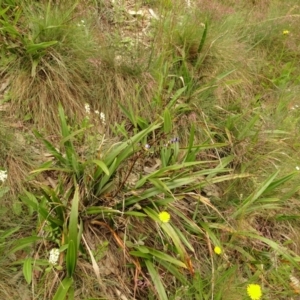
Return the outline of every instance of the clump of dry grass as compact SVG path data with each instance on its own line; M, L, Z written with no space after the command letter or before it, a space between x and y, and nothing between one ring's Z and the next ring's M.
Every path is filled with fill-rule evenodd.
M9 93L10 97L11 111L19 118L25 115L27 120L31 118L40 128L57 129L57 117L55 113L58 107L58 102L62 103L71 119L82 119L84 110L84 103L90 101L89 84L89 66L87 61L95 52L92 39L89 35L85 23L77 23L73 20L74 8L68 3L53 5L46 3L39 3L33 8L25 1L20 8L21 14L15 28L20 32L22 27L24 39L21 35L16 34L18 52L10 50L9 43L13 41L13 35L3 34L8 55L2 62L1 72L10 82ZM8 19L4 25L9 29L13 20ZM17 7L12 13L18 11Z

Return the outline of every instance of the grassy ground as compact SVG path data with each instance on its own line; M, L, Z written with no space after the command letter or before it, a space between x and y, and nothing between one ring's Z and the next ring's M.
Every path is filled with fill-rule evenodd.
M300 299L299 179L300 171L300 102L299 97L300 65L300 7L296 0L278 1L205 1L105 1L11 1L0 1L0 79L0 217L0 299L188 299L256 300L261 299ZM60 249L56 257L53 249Z

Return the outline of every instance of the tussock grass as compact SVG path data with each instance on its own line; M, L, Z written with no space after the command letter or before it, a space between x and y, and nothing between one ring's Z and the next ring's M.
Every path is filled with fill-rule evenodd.
M86 29L87 24L83 23L74 16L76 5L68 3L57 5L46 2L31 4L25 2L20 6L11 7L8 11L13 15L8 17L1 35L5 42L3 55L2 72L10 81L10 92L12 111L25 115L27 119L31 119L41 127L51 129L57 127L57 116L54 112L58 107L58 103L62 102L72 120L77 116L79 120L83 118L84 103L89 101L89 93L88 78L90 78L88 59L94 57L95 47ZM9 21L16 21L15 33L10 33L11 27ZM14 42L18 43L18 51L12 51L9 45Z

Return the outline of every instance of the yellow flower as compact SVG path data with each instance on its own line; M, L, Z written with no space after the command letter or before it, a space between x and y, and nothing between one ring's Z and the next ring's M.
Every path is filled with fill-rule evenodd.
M252 300L260 300L262 295L262 293L260 285L256 284L249 284L247 287L247 292L249 296L251 299Z
M220 255L222 253L222 249L220 247L216 246L214 249L214 252L218 255Z
M160 212L158 216L159 216L160 221L162 221L164 223L168 223L170 219L170 214L168 212L164 211Z
M282 34L283 32L283 35L288 35L289 34L289 30L283 30Z

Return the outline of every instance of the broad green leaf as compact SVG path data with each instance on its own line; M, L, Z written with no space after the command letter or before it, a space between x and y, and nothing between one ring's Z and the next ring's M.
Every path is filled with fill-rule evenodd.
M2 197L10 190L9 187L0 187L0 200L1 198Z
M160 152L160 156L163 169L164 168L170 165L169 164L169 163L173 154L173 152L171 148L162 148Z
M25 192L24 190L25 195L20 195L19 197L22 202L28 206L29 211L29 215L30 215L34 214L32 213L38 211L39 205L38 201L37 200L34 195L25 190Z
M96 164L108 177L110 174L110 173L107 167L103 161L97 160L92 160L92 162ZM100 176L98 175L96 178L97 178Z
M188 285L188 281L186 276L184 276L180 269L175 265L168 262L169 261L158 259L160 258L156 257L157 262L161 265L168 271L175 276L175 278L181 282L182 284L187 285Z
M173 227L175 231L176 232L180 239L189 249L191 251L194 253L195 253L195 251L193 247L189 242L188 240L180 230L175 226Z
M52 168L40 168L32 171L28 174L35 174L40 173L46 171L56 171L66 173L72 173L75 171L69 168L58 168L54 167Z
M72 200L72 204L70 216L69 225L69 233L68 235L69 239L74 241L75 245L77 244L77 238L78 228L77 230L78 222L78 215L79 197L79 188L77 184L75 191L74 196Z
M29 54L34 54L40 51L50 47L58 43L58 41L51 41L47 42L43 42L36 44L33 43L28 45L27 44L26 51Z
M47 140L43 138L41 134L37 131L34 130L34 135L41 139L42 139L43 142L46 148L61 164L61 165L65 166L66 164L66 160L60 152Z
M0 239L3 240L10 236L14 233L20 229L20 227L16 227L5 231L1 231L0 229L1 234L0 232Z
M146 254L150 253L150 249L148 247L144 246L141 245L141 246L136 247L136 249L142 253Z
M188 256L188 255L184 246L181 242L180 238L170 223L163 223L162 222L161 227L163 230L172 240L182 261L185 261Z
M144 119L138 116L137 119L137 123L139 127L143 130L147 128L149 125L149 123Z
M172 192L171 191L165 183L161 180L157 178L149 178L149 181L160 191L171 196L173 196Z
M144 217L147 216L147 215L141 212L135 211L129 211L125 212L118 210L105 207L100 207L95 206L97 207L89 207L86 209L86 213L89 214L117 214L140 217Z
M196 145L192 145L194 146L190 148L199 149L199 151L207 150L209 149L220 148L228 146L228 143L221 143L209 144L203 143L205 144ZM189 146L187 147L188 148L184 147L180 149L190 149Z
M38 212L38 213L41 218L40 222L41 221L48 220L55 227L59 226L60 228L63 224L64 220L64 218L59 215L58 214L58 218L56 218L50 215L50 211L44 207L40 205L38 201L35 196L31 193L25 190L24 193L26 194L20 196L21 201L28 206L31 212L35 211ZM49 203L52 203L52 200L45 193L46 198Z
M74 165L75 163L75 170L79 169L78 168L76 163L74 160L75 158L75 161L77 157L76 152L71 141L68 138L70 134L69 126L68 126L63 108L61 104L60 103L58 108L59 112L59 115L61 123L61 131L62 137L66 139L66 140L64 143L67 159L67 165L70 166Z
M76 265L77 261L78 247L78 217L79 195L79 188L80 187L76 186L75 192L73 197L71 210L69 223L68 234L68 246L66 260L68 275L70 277L72 276L75 270Z
M161 279L159 274L156 270L154 266L149 260L145 260L145 263L149 273L153 282L158 295L159 300L168 300L168 298L165 290Z
M97 206L91 206L86 209L86 213L89 214L109 214L113 213L118 214L122 214L122 211L109 208L105 207Z
M173 174L169 171L185 170L194 166L200 165L201 164L205 165L207 164L208 165L215 162L216 161L195 161L191 162L187 162L179 164L175 164L170 166L163 167L149 174L144 176L136 183L135 188L136 189L142 187L149 178L154 178L158 177L159 178L163 177L170 176L170 173Z
M125 214L123 215L126 215L138 217L146 217L147 215L141 212L135 211L128 211L123 213Z
M203 228L208 235L213 244L213 245L218 246L216 245L221 245L221 242L220 241L216 236L210 228L208 223L204 222L199 222L201 227Z
M166 106L164 113L164 118L163 116L164 124L164 132L165 134L169 134L172 130L172 121L170 112L168 108Z
M154 249L149 248L145 247L146 248L147 248L148 252L145 253L149 253L155 257L159 258L159 259L164 261L169 262L179 267L186 268L187 268L186 264L181 261L180 261L165 253ZM140 247L138 247L138 250L140 250Z
M150 255L137 250L133 251L130 251L129 254L137 257L144 258L150 260L152 259L152 256Z
M67 142L71 141L75 136L81 134L81 133L86 131L88 129L93 127L93 125L89 125L89 126L82 128L73 132L68 135L69 136L63 137L63 138L60 142L61 145L63 145Z
M63 204L59 197L58 198L57 192L50 188L46 186L42 186L41 188L44 195L48 201L49 205L54 208L55 211L58 219L64 222L65 217L66 209Z
M129 206L148 198L153 197L161 193L161 191L155 187L152 187L146 190L145 190L140 194L129 197L125 200L125 206ZM189 185L194 182L197 181L197 178L180 178L170 181L168 181L165 183L167 187L171 190L180 187L184 185Z
M128 111L125 107L126 106L124 106L120 103L118 103L121 109L126 116L134 126L136 129L137 125L137 120L134 112L133 111L132 107L130 106Z
M182 94L186 91L187 87L188 86L185 86L177 90L169 103L168 102L167 108L169 109L173 107L173 104L174 106L176 102Z
M62 300L66 299L67 294L73 282L73 279L68 277L66 277L60 284L52 300Z
M16 241L16 246L10 251L13 253L19 250L23 249L32 245L33 243L38 241L42 239L42 237L34 236L30 236L32 237L28 237L21 239L20 239Z
M25 279L28 284L30 284L32 279L32 259L30 258L26 258L23 265L23 274Z
M139 142L151 132L161 127L161 124L152 123L148 128L147 128L138 133L125 142L119 143L113 147L110 148L104 161L107 166L110 166L115 159L117 158L116 162L115 169L127 158L137 149L137 143Z
M170 223L162 223L159 219L158 215L155 211L148 207L146 208L144 208L145 213L152 219L157 222L159 222L160 225L163 230L172 240L176 248L178 253L183 261L185 261L186 257L188 257L188 255L182 243L181 242L179 237L176 232L173 228Z
M116 170L117 160L115 157L115 159L111 164L109 167L109 175L105 174L95 188L95 195L97 195L97 196L103 193L104 188L107 183L111 178L112 176L115 172ZM99 174L100 169L96 171L96 175L97 177L98 172ZM98 177L93 178L96 180L97 178Z
M77 251L75 242L73 240L69 240L68 245L66 257L66 261L67 275L68 277L72 277L74 273L76 267L77 259Z

